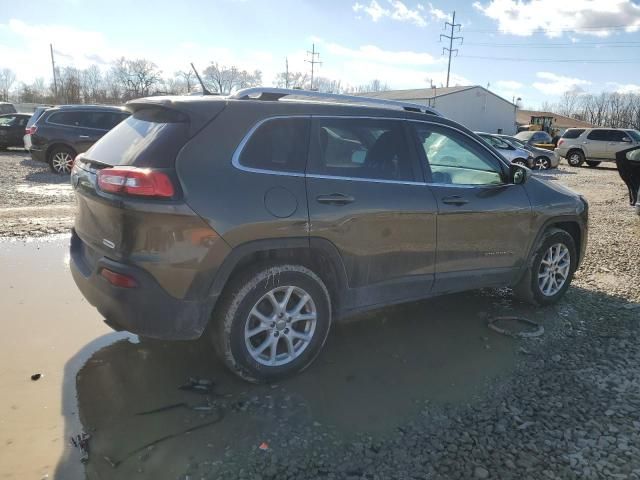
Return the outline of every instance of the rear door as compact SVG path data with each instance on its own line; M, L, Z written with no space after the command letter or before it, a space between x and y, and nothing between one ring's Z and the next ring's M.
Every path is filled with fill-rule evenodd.
M448 292L508 283L513 279L526 256L525 251L532 234L531 204L523 186L507 183L507 167L485 146L470 136L454 128L422 122L412 122L413 131L419 145L423 163L426 169L427 181L438 203L436 272L434 291Z
M608 129L593 129L588 133L584 142L583 143L583 148L588 159L592 158L597 159L606 159L608 155L608 145L610 136Z
M433 283L436 239L436 201L426 185L416 157L415 146L411 141L403 120L338 117L334 118L316 117L312 122L309 163L306 171L311 238L318 237L331 241L337 248L343 259L350 287L359 290L354 306L384 303L427 295Z

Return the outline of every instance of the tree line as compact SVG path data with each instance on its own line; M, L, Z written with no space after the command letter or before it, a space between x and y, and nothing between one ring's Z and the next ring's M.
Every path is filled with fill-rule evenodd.
M542 110L550 111L589 122L596 126L615 128L625 128L640 129L640 94L632 93L604 92L597 94L591 94L580 91L570 91L564 93L558 102L554 103L546 102L542 105Z
M14 72L8 68L0 68L0 101L13 101L17 103L67 104L118 104L136 98L154 95L183 95L200 91L201 87L193 71L188 69L177 71L170 75L164 75L155 63L146 59L129 59L122 56L107 69L92 65L85 69L68 66L56 68L56 83L39 78L30 83L18 81ZM248 71L235 66L226 66L212 61L200 74L208 90L214 93L227 94L239 89L263 85L262 71L258 70ZM355 86L345 85L341 81L316 76L313 80L313 89L321 92L338 93L355 93L388 90L387 84L375 79L367 84ZM282 72L277 75L273 85L280 87L307 89L311 88L311 79L308 74L301 72Z

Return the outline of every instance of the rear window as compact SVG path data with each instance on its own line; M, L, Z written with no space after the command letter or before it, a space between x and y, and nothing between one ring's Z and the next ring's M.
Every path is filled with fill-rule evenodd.
M0 104L0 114L11 113L16 113L16 110L13 104L3 103L4 104Z
M577 138L583 133L584 133L585 129L568 129L562 136L562 138L569 139L573 139Z
M239 163L243 166L265 170L286 172L303 173L305 169L307 154L307 147L309 135L309 120L305 118L282 118L269 120L257 128L244 147L239 158Z
M144 109L130 116L119 124L93 145L85 155L87 159L110 165L133 165L138 167L173 168L178 152L188 140L189 123L183 115L173 112L168 112L161 109Z
M601 130L593 130L588 134L587 139L597 141L608 141L609 139L609 131L600 129Z
M26 126L29 127L33 126L46 110L46 109L42 108L38 108L34 113L29 119Z

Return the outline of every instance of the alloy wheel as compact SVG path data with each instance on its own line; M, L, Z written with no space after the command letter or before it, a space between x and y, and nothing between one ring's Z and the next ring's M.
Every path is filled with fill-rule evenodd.
M57 173L69 173L73 165L73 158L68 152L62 151L55 154L52 159L52 166L53 170Z
M304 290L299 287L291 286L281 286L271 290L261 297L251 310L245 323L244 333L245 345L251 357L257 362L266 366L280 366L288 364L300 356L308 347L313 337L317 322L317 312L315 304L311 296Z
M535 169L540 170L545 170L550 168L550 164L549 160L545 157L539 157L535 160L534 167Z
M558 243L551 246L545 253L541 261L538 273L538 285L542 294L546 296L554 296L562 289L566 282L569 275L571 264L570 250L562 243Z

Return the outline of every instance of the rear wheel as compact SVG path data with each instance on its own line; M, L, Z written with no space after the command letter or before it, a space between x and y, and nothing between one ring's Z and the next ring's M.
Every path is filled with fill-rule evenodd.
M573 167L577 167L581 166L584 162L585 161L585 157L582 151L578 150L573 150L568 153L568 154L566 158L569 165Z
M564 230L553 228L546 231L530 262L527 270L520 282L514 287L514 293L517 297L526 302L541 305L547 305L555 303L561 298L569 287L577 266L577 255L575 243L572 236Z
M528 167L527 161L523 159L519 158L515 159L510 163L523 166Z
M331 306L328 291L321 279L309 269L300 265L286 265L282 264L252 269L239 276L229 287L221 300L220 308L216 309L212 334L214 345L223 362L235 373L246 380L256 383L271 382L302 371L312 363L324 345L331 325Z
M546 170L550 168L551 168L551 164L550 159L544 156L539 156L541 157L537 157L534 161L534 169L539 170Z
M598 161L586 161L586 163L589 167L594 168L595 168L602 162Z
M54 173L61 174L67 174L71 171L76 153L71 148L63 146L59 146L53 148L49 154L48 161L50 168Z

